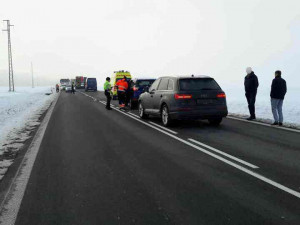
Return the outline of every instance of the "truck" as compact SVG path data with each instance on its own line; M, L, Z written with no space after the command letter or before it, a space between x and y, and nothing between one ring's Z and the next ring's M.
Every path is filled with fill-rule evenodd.
M66 84L67 86L70 82L70 79L65 78L61 78L63 79L60 79L60 85L62 90L65 90Z
M78 89L84 89L85 87L86 81L86 77L80 76L76 76L76 86L75 84L77 90Z

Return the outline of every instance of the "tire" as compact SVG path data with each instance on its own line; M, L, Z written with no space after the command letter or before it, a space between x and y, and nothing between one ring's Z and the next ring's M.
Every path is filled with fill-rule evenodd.
M145 110L142 104L142 102L139 102L139 107L138 105L139 113L140 118L145 119L146 119L150 116L147 114L145 114Z
M222 121L222 118L218 118L214 119L210 119L208 120L211 125L215 126L219 126Z
M171 125L173 121L172 120L169 113L169 109L168 109L167 105L163 105L162 107L161 114L161 119L164 126L167 127Z

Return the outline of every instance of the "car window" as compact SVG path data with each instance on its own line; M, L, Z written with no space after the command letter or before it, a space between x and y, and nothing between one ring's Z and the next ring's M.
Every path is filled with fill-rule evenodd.
M193 78L192 79L188 78L190 79L180 79L179 82L180 90L187 91L207 90L219 90L220 88L216 81L214 79L210 78L201 78L197 79Z
M170 79L164 78L163 77L159 85L158 90L167 90L168 84L168 80Z
M149 90L152 91L157 90L158 85L160 81L160 79L157 79L151 86Z
M174 90L174 83L172 79L169 79L169 81L168 85L167 90Z
M145 87L146 86L150 87L155 80L139 80L136 82L136 86L141 87Z

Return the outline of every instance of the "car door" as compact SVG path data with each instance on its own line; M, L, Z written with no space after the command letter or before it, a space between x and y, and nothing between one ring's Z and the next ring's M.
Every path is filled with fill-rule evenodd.
M167 90L168 84L168 78L162 78L157 89L153 95L153 103L152 105L153 109L153 113L158 114L160 113L160 107L161 99L162 99L164 95Z
M157 90L157 88L160 82L160 79L158 79L150 86L149 91L150 92L145 92L143 95L143 103L145 110L149 112L150 113L152 113L153 109L153 97L155 93Z

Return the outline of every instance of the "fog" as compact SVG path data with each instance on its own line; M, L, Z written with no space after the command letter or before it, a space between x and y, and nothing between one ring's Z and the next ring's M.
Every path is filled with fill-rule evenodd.
M289 87L300 87L300 81L298 67L300 53L300 1L296 0L277 1L265 0L184 0L123 0L95 1L91 0L81 1L42 1L32 0L22 1L10 0L1 3L0 14L0 19L10 19L14 26L11 31L14 69L16 86L31 86L30 62L34 64L34 77L38 85L53 85L58 82L60 78L73 78L79 75L98 78L100 84L116 70L122 69L130 71L134 77L156 77L164 75L199 74L204 74L212 76L222 85L231 86L242 85L246 67L251 66L260 79L261 88L269 88L275 70L281 69ZM0 38L0 86L8 85L7 64L7 32L2 32ZM4 22L1 28L5 28Z

